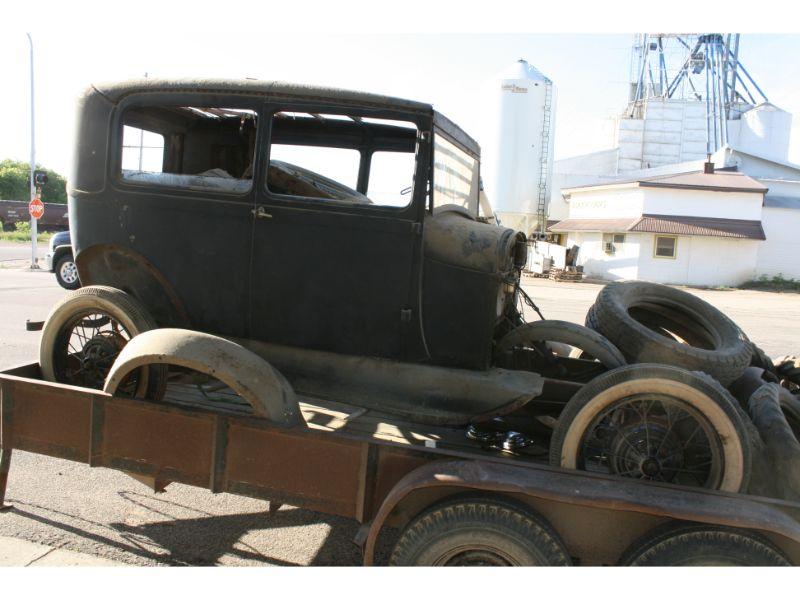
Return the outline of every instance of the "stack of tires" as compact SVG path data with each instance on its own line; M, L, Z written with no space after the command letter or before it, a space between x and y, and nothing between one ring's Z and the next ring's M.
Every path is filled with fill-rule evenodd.
M587 384L568 402L559 419L550 444L552 465L595 471L600 465L613 474L687 484L736 492L747 491L754 464L765 470L763 459L755 455L766 443L748 414L748 399L753 390L779 378L779 369L792 374L792 366L784 361L777 368L764 352L750 341L740 327L720 311L691 293L653 283L635 281L610 283L602 290L586 315L586 326L606 338L626 358L627 366L610 371ZM784 392L780 403L792 429L792 412L798 397ZM744 397L730 392L747 376L755 380ZM698 435L704 442L687 453L686 444L697 444ZM676 448L677 455L667 454Z

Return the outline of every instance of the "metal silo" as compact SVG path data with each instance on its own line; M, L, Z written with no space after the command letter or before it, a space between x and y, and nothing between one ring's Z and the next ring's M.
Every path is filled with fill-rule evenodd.
M487 126L482 143L482 169L484 188L495 213L503 225L521 230L530 235L545 231L553 157L555 98L555 89L551 80L525 61L521 59L489 80L484 89L487 120Z

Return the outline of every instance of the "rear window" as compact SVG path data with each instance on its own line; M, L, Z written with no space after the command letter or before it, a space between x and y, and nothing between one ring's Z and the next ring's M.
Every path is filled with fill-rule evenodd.
M123 118L121 161L121 175L123 180L130 183L213 191L243 193L252 187L253 161L257 127L257 114L252 110L232 108L183 106L148 106L128 109Z

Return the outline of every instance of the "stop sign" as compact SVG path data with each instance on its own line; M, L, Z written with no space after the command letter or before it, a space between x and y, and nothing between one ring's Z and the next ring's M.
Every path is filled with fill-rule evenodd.
M43 216L44 210L44 205L39 198L34 198L29 204L29 212L32 217L38 220Z

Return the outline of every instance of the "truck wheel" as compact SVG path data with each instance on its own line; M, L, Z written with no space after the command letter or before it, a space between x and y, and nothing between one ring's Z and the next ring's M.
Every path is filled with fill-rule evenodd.
M512 330L499 341L496 348L496 361L500 366L513 369L535 370L547 376L580 380L587 380L598 374L626 364L624 356L610 341L600 334L586 327L569 322L557 320L543 320L522 325ZM575 357L572 352L568 355L574 358L591 358L600 364L579 365L575 367L578 372L572 372L562 363L541 367L527 361L530 350L535 353L550 350L553 355L561 355L556 345L565 345L580 351L580 356ZM553 358L545 356L545 360Z
M671 523L654 530L635 543L626 552L620 561L620 565L627 566L791 566L789 561L781 551L764 537L752 532L724 527L688 523L675 525Z
M408 524L397 542L390 558L391 566L565 566L570 564L569 556L563 544L547 522L530 510L524 510L512 503L494 499L459 499L435 506L420 515Z
M744 424L731 395L710 377L666 365L628 365L599 376L574 395L561 412L550 443L550 464L564 468L598 472L626 477L736 492L746 489L750 471L750 445Z
M72 253L67 253L60 257L56 263L54 269L56 280L62 288L69 290L74 290L80 287L80 283L77 268Z
M134 298L121 290L104 286L90 286L71 292L54 307L48 316L43 329L40 345L40 364L43 376L46 380L102 390L107 375L117 356L130 339L142 332L157 328L157 324L143 306ZM133 371L119 387L117 395L141 398L161 399L166 385L168 367L161 365L151 365Z
M730 384L740 376L750 363L752 350L749 342L737 325L717 309L694 295L668 286L638 281L611 283L604 287L598 296L590 315L593 327L618 347L630 363L662 363L707 373L725 385Z

